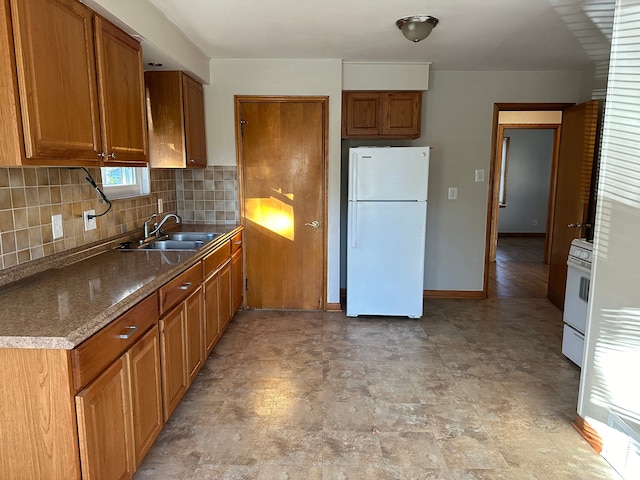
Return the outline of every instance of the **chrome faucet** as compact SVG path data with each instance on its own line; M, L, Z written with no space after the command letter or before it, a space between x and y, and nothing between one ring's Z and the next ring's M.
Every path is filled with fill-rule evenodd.
M151 216L148 220L144 222L143 227L144 237L145 239L149 237L150 235L150 223L153 219L157 217L158 215L159 214L155 213L151 215ZM156 223L155 225L154 223L154 229L155 227Z
M160 234L162 226L171 218L175 218L176 224L180 224L181 223L181 219L178 215L170 213L165 216L159 223L155 223L153 228L154 229L150 231L148 236L156 235L157 236Z

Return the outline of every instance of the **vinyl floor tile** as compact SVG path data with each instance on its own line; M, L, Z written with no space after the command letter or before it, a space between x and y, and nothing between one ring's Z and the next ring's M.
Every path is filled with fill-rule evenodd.
M238 312L137 471L133 479L238 480L618 480L618 476L570 425L575 415L580 371L561 355L562 314L544 298L493 298L486 300L425 300L425 316L419 320L396 318L348 318L340 312L280 312L251 310Z

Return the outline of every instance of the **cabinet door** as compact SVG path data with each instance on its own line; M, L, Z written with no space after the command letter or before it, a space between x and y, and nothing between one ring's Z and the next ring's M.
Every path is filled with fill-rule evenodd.
M205 334L205 345L206 357L210 354L214 347L219 337L220 328L219 303L219 296L220 276L218 271L209 277L204 284L205 310L205 323L204 328Z
M182 79L184 102L184 112L186 147L186 152L187 156L186 163L186 167L206 167L207 163L206 146L205 117L203 88L201 84L187 76L183 74Z
M229 262L220 269L219 311L221 328L220 329L220 335L224 330L232 317L231 302L231 263Z
M422 99L422 92L418 91L412 91L410 92L391 92L383 94L383 115L384 113L382 134L385 136L415 138L420 137L421 121Z
M382 128L382 105L380 92L345 92L343 99L343 112L344 118L343 133L343 137L353 137L358 138L375 136L380 135Z
M26 163L36 165L79 165L99 164L99 153L102 152L96 82L92 12L79 2L72 0L11 0L18 78L25 147Z
M134 39L112 24L96 16L95 26L96 34L96 50L98 70L98 83L100 99L104 149L106 154L105 164L139 166L145 165L147 161L146 121L144 105L144 87L142 63L142 52L140 44Z
M231 280L232 284L231 289L231 297L232 299L231 303L232 307L231 313L232 315L239 309L242 304L244 288L243 269L243 250L241 248L232 255L231 266Z
M186 322L185 342L186 346L186 363L189 380L189 384L191 383L200 369L204 361L203 318L203 297L202 288L198 288L198 290L185 300Z
M76 395L76 404L82 475L84 480L117 480L130 478L135 469L133 463L132 421L130 400L129 377L125 357L123 356L86 388Z
M135 466L139 466L143 458L146 454L164 425L162 409L162 396L160 374L160 355L158 326L154 326L151 330L130 349L127 355L131 380L131 399L133 419L133 436L135 456Z
M186 355L184 337L186 317L184 303L181 303L164 317L160 321L161 356L162 372L163 410L165 422L169 419L187 389L188 385L186 362Z

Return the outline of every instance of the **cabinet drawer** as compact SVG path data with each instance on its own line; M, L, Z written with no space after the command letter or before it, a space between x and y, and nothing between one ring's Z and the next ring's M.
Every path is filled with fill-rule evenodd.
M202 272L200 262L179 275L159 289L160 295L160 313L163 314L169 311L175 305L192 293L198 288L202 279Z
M206 256L203 260L203 270L205 279L208 276L217 269L226 261L230 258L230 241L226 241L226 242L218 247L212 252Z
M73 384L76 391L84 387L111 364L140 338L147 330L158 322L158 305L157 294L154 293L85 341L72 351Z
M241 248L242 248L242 243L243 241L242 236L242 232L239 232L233 236L231 240L231 251L232 255L234 253Z

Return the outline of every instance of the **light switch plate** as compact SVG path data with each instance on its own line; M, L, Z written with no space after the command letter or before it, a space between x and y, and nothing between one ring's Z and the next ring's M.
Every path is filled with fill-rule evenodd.
M448 190L448 199L451 200L457 200L458 196L458 191L457 187L449 187Z
M485 170L483 169L478 169L476 170L475 171L475 182L484 182L485 180Z
M52 227L53 239L57 239L63 237L63 224L62 215L60 214L54 214L56 215L52 215L51 219L52 223Z
M97 224L95 216L95 210L89 210L83 212L84 224L84 230L86 231L93 230L97 228ZM90 219L88 215L94 215L94 217Z

